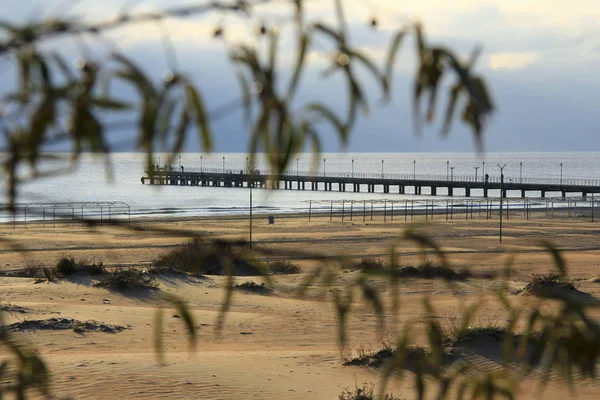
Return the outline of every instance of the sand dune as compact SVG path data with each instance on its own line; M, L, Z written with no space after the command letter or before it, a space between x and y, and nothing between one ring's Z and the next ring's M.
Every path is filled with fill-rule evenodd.
M341 365L346 354L338 349L336 313L327 295L332 288L343 288L357 277L358 271L341 273L330 287L314 285L302 299L293 291L318 264L295 258L305 271L302 275L274 276L275 290L267 295L236 291L221 336L216 336L215 327L223 297L224 277L212 276L205 279L176 275L160 277L158 292L124 292L92 287L98 277L82 277L35 284L32 278L0 277L0 305L6 306L7 323L62 318L128 327L118 332L59 330L25 330L14 335L36 347L48 362L53 375L52 386L57 394L89 399L123 398L282 399L335 399L342 388L365 382L379 383L376 369ZM579 221L542 219L525 220L514 217L506 221L503 244L497 241L497 221L483 219L446 221L439 219L421 228L447 249L450 261L461 268L467 266L477 273L500 269L509 252L517 257L510 287L523 288L531 275L551 269L551 257L538 246L541 239L550 239L565 249L565 256L578 289L600 298L600 285L591 281L599 269L598 225ZM103 262L110 266L146 266L160 254L187 240L187 235L150 232L132 232L116 227L100 227L94 232L81 226L30 224L26 227L0 226L0 236L23 246L18 250L5 241L0 250L0 270L16 272L35 262L50 266L64 254ZM315 218L309 223L302 217L278 218L274 226L259 216L254 225L255 244L274 250L300 250L332 255L344 253L355 257L386 257L387 247L406 225L403 221L386 221L376 216L375 221L331 222L326 217ZM407 279L400 283L401 304L400 321L418 324L423 320L422 295L429 295L442 325L449 326L467 305L475 301L483 303L474 321L481 324L506 324L506 314L490 292L496 283L475 279L448 284L437 280ZM149 220L134 222L135 227L183 229L230 239L246 238L248 225L244 218L217 219L203 218L180 220ZM153 346L156 308L166 306L159 294L171 293L188 301L199 331L196 352L190 351L182 322L173 309L164 309L164 343L166 364L159 364ZM382 340L377 331L377 319L374 311L358 299L348 323L349 349L362 347L378 349ZM501 366L494 344L483 341L470 346L468 358L482 370L498 370ZM401 264L415 264L420 259L417 246L403 241L397 248ZM573 396L557 377L553 377L542 398L559 399ZM576 385L579 398L597 398L600 388L595 382L582 381ZM392 382L393 393L412 398L413 381L409 378L401 382ZM537 395L534 374L518 387L523 399ZM386 304L390 304L390 289L382 282L375 282ZM527 306L537 300L526 296L511 296L512 301ZM425 335L417 327L414 340L418 344L425 344ZM239 283L260 278L237 277ZM387 326L391 336L394 326Z

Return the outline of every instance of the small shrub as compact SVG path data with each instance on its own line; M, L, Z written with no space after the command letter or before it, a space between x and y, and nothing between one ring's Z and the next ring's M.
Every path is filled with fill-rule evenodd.
M436 265L430 262L418 267L412 266L406 266L399 268L397 272L400 277L430 279L443 279L449 281L462 281L466 280L466 276L464 274L457 272L453 269L445 266Z
M529 296L533 296L549 298L561 298L568 295L589 296L589 294L579 291L574 285L572 281L568 281L564 279L559 275L553 272L549 272L542 274L537 274L533 275L530 282L523 289L516 292L518 294Z
M357 262L352 270L355 271L357 270L362 272L379 271L385 269L385 264L383 260L379 259L373 259L367 258Z
M74 274L78 271L79 267L78 263L75 260L73 256L62 256L58 261L56 265L56 272L58 276L64 277L69 276Z
M92 263L87 261L87 260L83 260L78 263L79 267L79 272L86 273L84 274L96 276L97 275L101 275L107 272L105 267L102 262L96 263Z
M273 290L267 287L266 286L264 282L260 284L258 284L254 282L248 281L250 282L245 282L241 284L238 284L234 285L234 289L250 292L262 294L267 294L272 292Z
M140 270L132 269L124 269L120 268L110 273L102 280L92 286L116 290L122 290L137 289L141 288L146 289L158 289L158 282L150 275Z
M254 265L251 261L244 258L242 252L243 248L239 246L219 243L207 242L197 239L189 241L177 248L160 256L152 262L150 269L158 271L168 269L197 274L214 275L222 275L226 272L221 258L224 254L231 259L233 263L233 275L250 276L256 276L261 275L261 268Z
M54 275L60 277L65 277L80 273L88 275L101 275L106 273L106 269L102 262L97 263L95 262L91 262L86 259L82 259L77 262L73 256L63 256L58 261L54 271Z
M302 272L301 268L298 265L286 260L284 261L275 261L268 263L268 269L270 273L278 275L291 274L298 274Z
M338 396L338 400L374 400L378 398L374 393L374 385L364 384L360 387L356 384L354 389L344 388L342 392ZM394 396L391 394L386 394L381 400L402 400L402 398Z
M41 263L28 261L25 266L25 267L22 272L22 276L32 278L39 278L43 277L45 268Z

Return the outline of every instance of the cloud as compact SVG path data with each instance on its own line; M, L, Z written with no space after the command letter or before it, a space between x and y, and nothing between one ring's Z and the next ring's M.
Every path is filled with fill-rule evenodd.
M493 54L489 56L489 64L492 69L497 70L503 69L510 70L517 70L522 69L536 62L539 58L539 54L535 52L525 52L523 53L499 53Z

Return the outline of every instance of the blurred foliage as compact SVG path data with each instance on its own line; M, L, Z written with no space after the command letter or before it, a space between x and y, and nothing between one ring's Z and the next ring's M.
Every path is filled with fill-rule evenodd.
M195 131L203 151L213 150L212 113L207 110L204 94L184 71L174 70L160 80L147 75L139 64L125 54L116 53L103 60L80 58L74 68L66 55L45 45L50 38L90 35L101 40L104 32L130 24L214 13L235 13L253 17L256 7L272 3L268 0L229 2L220 1L141 14L124 13L112 20L88 24L61 17L29 23L0 22L0 55L18 72L13 91L1 95L0 125L6 146L3 162L11 208L17 198L21 165L30 165L35 177L62 171L39 171L40 162L47 156L43 150L58 143L69 143L74 165L83 152L110 154L107 135L115 127L102 116L107 112L133 116L130 126L135 127L138 150L145 152L147 168L154 166L153 154L158 145L169 145L173 158L182 150L191 131ZM290 22L295 26L296 57L291 71L283 71L278 57L282 34L275 25L261 24L258 43L242 43L228 46L228 56L236 68L241 94L237 109L243 109L247 122L249 165L254 165L257 153L265 152L271 173L278 174L286 170L297 153L311 147L315 162L319 159L324 124L331 126L342 144L346 144L359 116L368 114L371 105L365 95L365 78L375 80L384 100L389 101L393 92L394 64L404 42L411 38L416 44L417 65L412 92L415 132L420 134L422 122L433 123L443 79L450 74L456 81L450 88L442 130L447 135L461 99L464 103L460 119L473 130L476 145L481 149L484 126L494 108L484 80L473 72L480 51L477 47L465 63L449 48L430 44L420 23L404 24L392 33L384 64L353 44L342 0L332 0L335 22L308 19L305 0L288 1ZM520 373L539 367L545 372L539 384L543 385L554 370L571 385L576 376L595 377L600 348L600 327L587 313L599 304L588 298L560 292L541 300L537 306L526 309L512 305L503 284L497 295L507 312L506 337L516 335L516 320L527 321L519 343L505 339L505 369L488 373L477 370L464 359L447 366L444 360L445 337L430 300L424 299L425 324L429 349L418 357L414 375L417 398L422 398L434 388L439 399L451 396L477 398L514 397ZM412 345L411 332L415 323L396 324L401 308L399 285L405 277L399 273L398 248L409 242L421 249L423 268L427 265L428 254L434 254L441 268L452 268L442 248L414 226L401 233L389 249L388 262L362 269L352 283L329 291L338 319L340 349L348 343L347 321L360 298L370 306L378 319L377 330L381 333L390 322L386 316L391 315L397 339L392 356L383 368L380 392L384 397L388 380L394 376L402 380L405 362ZM49 374L42 359L15 339L0 319L0 346L9 356L0 365L0 392L24 399L29 388L49 396ZM297 97L310 55L321 39L328 44L329 66L322 72L323 79L340 74L347 89L345 113L337 113L332 106L316 99L302 104ZM256 266L270 285L269 269L257 259L271 255L266 249L244 247L232 256L230 243L216 241L205 256L218 260L227 283L216 332L220 332L232 300L234 267L241 259ZM354 267L346 258L307 254L321 265L306 275L297 295L304 296L315 282L329 290L340 272ZM183 300L167 296L164 301L178 310L193 346L198 335L191 312ZM136 100L118 98L110 90L114 80L131 87L139 94ZM164 359L162 336L163 310L157 309L155 343L160 360ZM544 242L562 279L567 277L567 268L558 250ZM456 337L469 328L477 307L466 308ZM392 306L386 307L375 281L383 279L390 288ZM227 26L218 26L214 31L214 40L227 39ZM489 274L479 279L509 278L510 263L502 275ZM544 308L543 301L554 301L559 307ZM367 22L377 30L377 18ZM424 117L420 111L423 101L427 109ZM280 80L289 75L287 83Z

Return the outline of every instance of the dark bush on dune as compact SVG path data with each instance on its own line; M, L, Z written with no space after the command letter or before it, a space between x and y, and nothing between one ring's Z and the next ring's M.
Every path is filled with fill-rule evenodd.
M400 277L428 279L441 279L449 281L465 281L466 276L449 267L437 265L429 262L420 266L406 266L398 268L397 272Z
M261 275L261 269L243 256L243 247L233 245L210 242L206 242L198 239L194 239L167 253L161 255L153 261L150 269L158 271L167 269L197 274L212 275L224 275L226 272L225 261L221 258L220 254L226 254L232 262L233 275L248 276L252 276ZM223 246L218 249L217 246Z
M55 268L55 275L59 277L66 277L77 273L81 273L89 275L100 275L106 272L106 269L102 263L91 262L85 259L77 261L73 256L64 256L59 259Z
M297 265L291 262L286 260L287 261L277 261L269 262L267 266L270 273L277 275L294 274L298 274L302 272L301 268Z
M254 282L245 282L243 283L234 285L234 289L261 294L267 294L272 293L273 290L265 285L265 283L258 284Z
M589 297L591 296L587 293L581 292L575 287L572 281L568 281L564 279L559 275L553 272L549 272L544 274L537 274L533 275L530 282L521 290L517 292L517 294L549 298L560 298L571 295Z
M427 262L423 265L417 266L409 266L397 267L394 271L398 277L407 278L436 279L441 279L449 281L463 281L467 279L466 275L456 271L452 268ZM389 270L383 260L377 259L363 259L354 265L353 271L359 271L363 273L377 273L387 269Z
M117 269L109 274L99 282L93 285L94 287L98 287L116 290L145 289L158 289L158 284L154 278L144 271L133 269Z
M353 389L344 388L342 392L338 396L338 400L373 400L381 398L374 393L374 385L364 384L365 385L361 386L356 385ZM380 400L402 400L402 398L394 396L391 394L387 394Z
M369 272L380 271L385 269L385 262L379 259L374 259L369 258L365 259L362 259L353 266L352 271L358 271L367 273Z

